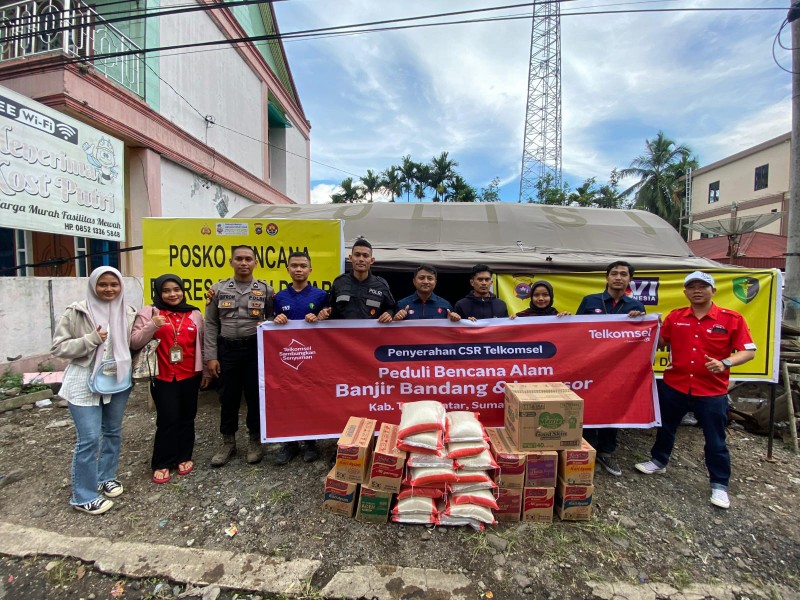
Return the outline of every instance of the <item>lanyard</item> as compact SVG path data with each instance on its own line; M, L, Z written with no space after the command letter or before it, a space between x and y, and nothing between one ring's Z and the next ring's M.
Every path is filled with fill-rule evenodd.
M183 324L186 317L186 313L184 313L179 324L177 328L174 325L171 319L167 319L173 331L174 337L174 346L178 346L178 334L181 329Z

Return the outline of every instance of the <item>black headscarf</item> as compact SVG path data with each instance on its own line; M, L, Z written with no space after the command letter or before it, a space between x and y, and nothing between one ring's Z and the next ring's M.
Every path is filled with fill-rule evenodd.
M548 282L544 280L538 280L531 285L531 299L529 308L517 313L517 317L534 316L554 316L558 314L558 310L553 307L554 297L554 291L552 285ZM546 287L550 296L550 302L548 306L542 309L536 307L533 301L533 294L536 288L541 286Z
M164 274L156 279L153 286L152 295L153 305L160 310L181 313L188 313L199 309L186 303L185 289L183 299L181 303L177 305L169 305L164 302L162 298L162 287L168 281L175 281L183 290L183 279L173 274Z

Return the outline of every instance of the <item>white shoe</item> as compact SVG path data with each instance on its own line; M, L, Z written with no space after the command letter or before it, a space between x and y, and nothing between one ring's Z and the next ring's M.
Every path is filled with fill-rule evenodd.
M644 462L635 464L635 468L640 472L648 475L660 473L661 474L666 472L666 467L661 467L652 461L648 461Z
M723 509L730 509L730 502L728 494L726 490L715 488L711 489L710 503L713 505Z
M687 412L682 419L681 424L682 425L690 426L694 426L698 425L698 420L693 412Z

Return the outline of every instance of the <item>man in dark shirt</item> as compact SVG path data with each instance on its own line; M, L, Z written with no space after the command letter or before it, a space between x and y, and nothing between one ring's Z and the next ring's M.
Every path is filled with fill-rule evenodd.
M354 242L349 258L352 266L351 272L342 274L333 281L329 295L330 306L320 311L319 316L323 318L338 319L376 319L381 323L392 323L396 308L396 304L386 280L373 274L370 269L375 260L373 256L371 243L362 237Z
M460 316L452 310L452 306L448 301L434 293L437 280L437 270L431 265L424 264L417 267L412 282L417 292L398 301L398 309L394 317L395 321L406 320L435 319L448 318L452 321L456 322L460 320Z
M504 318L509 317L506 304L491 292L493 271L487 264L476 264L471 271L470 284L473 289L463 298L456 303L455 312L461 317L474 321L491 318Z
M624 261L616 261L607 266L606 274L606 290L601 293L591 294L584 297L576 311L576 315L601 315L626 314L630 317L637 317L645 314L645 308L642 303L626 294L634 272L633 266ZM617 460L613 455L617 446L617 429L613 428L584 429L584 438L597 450L597 461L610 475L621 476L622 471Z

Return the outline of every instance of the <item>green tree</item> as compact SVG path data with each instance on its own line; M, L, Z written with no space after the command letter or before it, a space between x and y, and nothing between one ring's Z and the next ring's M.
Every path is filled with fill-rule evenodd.
M597 193L595 201L596 206L601 208L616 209L621 208L625 206L625 197L623 193L619 191L618 187L619 181L621 177L619 171L613 169L609 177L608 183L600 187Z
M447 182L455 175L454 169L458 164L455 160L449 159L448 152L444 151L437 157L433 157L430 164L427 166L428 170L427 184L434 192L434 202L439 202L443 197L447 186Z
M403 192L402 181L399 175L399 167L395 166L391 166L381 173L381 188L390 198L390 202L394 202L396 198L401 196Z
M415 170L414 196L420 201L424 200L426 190L429 186L430 176L430 166L422 164L417 164Z
M651 212L659 216L677 228L681 213L681 204L676 199L676 192L679 185L679 177L684 174L687 166L697 163L696 158L692 157L690 148L684 144L679 145L665 135L663 131L659 131L655 139L645 141L645 152L633 160L629 168L623 169L620 173L622 177L638 177L639 181L623 192L625 196L633 195L634 199L633 207Z
M479 197L479 201L484 202L500 202L499 189L500 178L495 176L486 187L482 188Z
M466 182L461 175L455 173L448 183L444 196L444 201L455 202L476 202L478 199L478 195L475 189Z
M596 177L587 178L580 186L576 187L574 191L568 194L567 199L567 204L576 204L583 207L590 207L595 206L598 194L598 190L596 187Z
M414 189L417 182L418 170L419 165L411 160L410 154L402 157L402 162L398 169L398 174L400 178L402 190L406 195L407 202L410 202L410 194Z
M368 169L366 175L362 176L360 180L363 193L368 197L368 202L373 202L373 195L381 190L382 186L381 178L372 169Z
M565 205L569 204L569 200L570 186L566 181L559 187L554 184L554 178L551 173L547 173L539 179L535 185L536 189L536 199L530 198L526 201L530 203L537 203L549 205Z
M363 198L362 189L358 185L354 183L352 178L348 177L341 182L340 185L341 192L338 192L331 195L331 199L333 203L354 203L359 201Z

